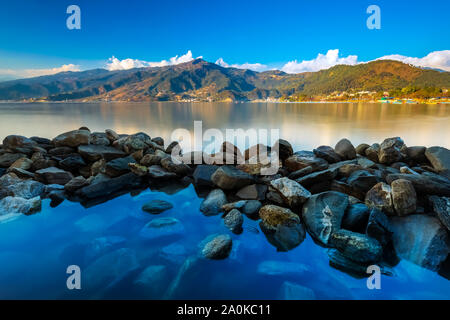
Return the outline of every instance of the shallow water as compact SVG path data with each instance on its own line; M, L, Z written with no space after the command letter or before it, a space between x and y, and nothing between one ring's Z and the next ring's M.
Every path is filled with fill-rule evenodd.
M199 210L201 200L192 185L171 195L147 189L139 193L127 194L88 209L79 204L66 201L56 208L50 208L49 200L43 200L42 212L29 216L20 216L14 220L0 224L0 299L106 298L191 299L276 299L284 297L281 292L286 281L306 287L319 299L450 299L450 281L434 272L419 267L407 261L401 261L394 269L396 276L381 276L381 290L368 290L365 279L356 279L329 266L326 249L318 246L308 236L302 244L288 252L278 252L266 239L257 222L245 217L244 232L240 235L233 235L224 225L220 216L206 217ZM205 128L263 128L267 122L269 128L280 128L282 137L292 142L295 149L310 149L321 144L333 144L342 136L348 137L355 143L380 141L387 136L402 136L408 145L442 145L450 148L450 107L441 105L409 105L391 106L372 104L359 105L335 104L186 104L157 103L149 104L0 104L0 137L15 133L31 136L53 137L62 132L86 125L93 131L112 128L121 133L147 132L152 136L161 136L168 139L172 129L182 127L191 129L194 120L203 120ZM230 234L233 240L233 248L230 258L220 261L209 261L198 259L201 241L215 233ZM140 232L148 221L162 217L176 217L184 227L184 232L154 240L145 239ZM146 202L155 199L168 200L175 207L157 216L143 212L140 207ZM69 265L78 265L81 269L81 290L67 290L66 283L68 276L66 270ZM151 271L145 286L137 281L147 267Z

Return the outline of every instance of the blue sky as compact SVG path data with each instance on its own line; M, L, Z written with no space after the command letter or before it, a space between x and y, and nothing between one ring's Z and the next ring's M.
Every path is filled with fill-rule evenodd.
M450 1L426 0L354 1L252 0L140 1L130 0L124 1L82 0L60 1L10 1L0 0L0 76L6 69L12 74L18 70L57 68L64 64L71 64L82 70L97 67L104 67L113 55L118 59L138 59L145 62L156 62L191 51L194 57L201 56L205 59L214 62L221 57L228 64L258 63L267 68L281 68L290 61L314 60L320 52L325 55L330 49L339 49L338 57L357 56L357 61L368 61L391 54L423 58L431 52L450 49L450 18ZM81 30L68 30L66 26L66 7L76 3L81 9ZM381 10L381 30L369 30L366 26L367 15L366 10L370 4L377 4Z

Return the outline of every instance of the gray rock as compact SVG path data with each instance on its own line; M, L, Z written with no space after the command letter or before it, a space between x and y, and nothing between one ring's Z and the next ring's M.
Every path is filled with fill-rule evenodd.
M356 153L360 155L365 156L365 151L371 146L365 143L361 143L363 144L359 144L355 149Z
M333 191L312 195L304 205L302 211L302 218L310 235L318 242L325 246L329 246L329 242L330 236L341 228L342 220L348 205L348 196L345 194Z
M26 199L19 197L8 196L0 200L0 215L22 214L29 215L33 214L41 210L41 201L40 197L30 198L32 199Z
M450 180L442 176L434 175L425 175L425 173L420 175L402 174L390 174L386 176L386 180L389 184L398 179L402 179L409 180L413 185L417 193L422 194L432 195L445 196L450 197Z
M162 238L182 236L185 232L185 229L183 225L178 219L171 217L165 217L161 218L154 219L147 223L144 227L140 232L140 236L144 238L154 240L158 240Z
M340 162L342 159L340 155L336 153L334 149L332 147L328 146L319 146L319 147L313 150L313 152L316 156L324 159L329 163L333 163Z
M140 164L143 165L147 166L156 165L160 165L161 163L162 157L158 155L154 154L145 154L140 161Z
M81 175L70 180L69 182L64 185L64 189L69 192L74 192L79 189L87 185L88 185L88 181L83 177Z
M214 172L211 178L214 184L222 189L229 190L234 189L238 189L251 184L255 182L254 177L240 170L239 170L232 166L222 166Z
M11 166L14 162L24 157L24 154L14 153L5 153L1 155L0 156L0 167L7 168Z
M367 263L378 262L382 258L382 254L383 250L380 244L377 240L362 234L346 230L341 229L331 234L329 242L340 252L347 258L357 262Z
M385 246L391 241L393 232L389 222L388 217L384 213L377 209L372 209L368 220L366 229L365 233L370 237L375 239L379 241L382 246Z
M407 148L406 152L409 159L417 163L425 163L427 159L425 155L426 147L422 146L413 146Z
M254 218L258 218L259 216L258 212L262 206L262 204L260 201L256 200L250 200L246 201L244 206L239 210L248 217L253 219Z
M397 215L402 216L414 213L416 209L417 197L413 184L409 181L404 179L399 179L391 182L392 198L393 205L395 211Z
M327 181L333 180L337 175L338 170L328 168L328 169L320 171L315 172L304 176L295 180L297 182L303 186L307 188L313 185Z
M201 203L200 210L205 215L210 216L219 214L222 210L222 206L226 204L227 203L227 199L225 194L224 193L221 189L216 189L211 191L205 200Z
M307 175L313 172L313 170L311 166L309 166L304 168L293 172L288 175L289 179L294 180L295 180L302 177Z
M383 141L380 146L379 157L379 162L385 164L389 164L403 160L404 155L401 151L404 145L403 140L398 137L393 138L388 138Z
M166 201L162 200L152 200L142 205L142 210L148 213L153 214L159 214L163 212L173 208L172 204Z
M105 132L106 136L110 142L111 143L112 143L117 140L120 139L120 136L114 131L110 129L106 129Z
M90 132L87 130L73 130L75 131L70 131L59 135L53 139L53 142L56 147L66 146L69 147L77 147L81 145L87 145L89 142Z
M271 187L279 194L286 204L287 204L292 208L297 208L307 201L312 194L297 182L286 177L283 177L270 182Z
M148 176L153 179L162 180L167 180L172 179L177 177L177 175L175 173L169 172L162 168L161 166L157 165L153 165L148 168Z
M160 137L156 137L154 138L153 138L150 140L160 146L164 147L164 139Z
M31 154L36 146L37 146L37 143L31 139L27 138L23 136L15 135L10 135L6 137L5 137L3 141L3 147L4 149L14 153L18 153Z
M379 182L379 179L374 175L369 173L369 172L363 170L360 170L353 172L347 180L347 182L351 187L361 191L365 193L366 192L370 190L373 186Z
M436 147L427 148L425 152L425 155L432 165L433 167L436 171L445 173L448 178L450 178L450 150L447 149L442 147L438 147L434 146Z
M172 157L166 157L168 158L163 158L161 161L161 166L168 171L174 173L178 176L183 177L191 173L191 169L188 165L181 162L175 159L170 158Z
M26 199L31 199L42 195L45 191L45 186L41 183L36 181L30 180L22 180L18 178L12 174L6 174L0 178L0 190L5 191L5 194L16 197L20 197Z
M89 185L77 190L75 194L84 199L92 199L110 196L115 193L122 190L126 190L138 187L141 185L141 178L137 176L132 173L130 173L114 178L110 178L103 176L99 179L94 179Z
M78 153L82 155L87 161L93 162L102 159L102 158L108 161L126 156L124 152L113 147L108 146L96 145L82 145L78 147Z
M130 169L128 165L130 163L136 163L135 159L131 156L126 156L128 157L121 158L117 158L113 160L109 161L105 164L105 172L108 176L112 177L116 177L126 173L130 172Z
M446 197L429 196L429 200L433 208L434 213L435 213L443 225L449 230L450 230L450 198Z
M379 158L380 146L378 143L374 143L376 144L373 144L368 148L365 150L365 153L366 157L372 161L377 162L379 161Z
M365 204L361 203L357 203L349 205L346 211L342 221L342 228L352 231L362 233L365 231L369 217L370 210Z
M236 196L242 199L255 200L263 200L265 199L265 195L267 191L267 187L266 185L258 184L254 184L241 188L236 194Z
M375 208L380 210L388 214L392 215L394 212L392 197L392 190L390 186L383 182L380 182L368 191L365 198L365 204L370 208Z
M76 171L85 166L86 166L86 163L80 154L73 154L69 156L60 161L59 162L59 166L63 169L67 171Z
M364 157L359 157L357 160L357 164L361 166L362 168L366 169L370 168L374 168L376 167L376 163L371 160Z
M278 153L280 160L284 161L285 160L291 156L292 156L293 152L293 149L291 145L288 141L282 139L278 139L280 140L277 140L271 150L278 150L277 154Z
M336 153L344 160L348 160L355 159L356 157L356 151L354 147L351 142L347 139L344 138L339 141L334 148Z
M167 280L169 279L169 273L166 266L162 265L150 265L143 270L136 278L133 283L133 284L137 289L140 292L147 298L154 298L156 299L161 297L161 293L165 289Z
M412 262L418 265L434 271L438 270L440 264L446 259L449 252L449 240L446 228L440 223L438 219L425 215L419 215L415 214L404 217L391 217L390 222L394 232L393 240L396 253L402 258Z
M300 151L295 153L284 161L284 165L288 168L289 171L294 172L305 168L309 166L311 167L313 171L317 171L324 170L328 168L328 162L325 160L314 155L314 153L309 151Z
M46 184L57 184L64 185L73 179L73 175L71 173L55 167L49 167L51 168L42 169L35 172L36 180L37 180Z
M202 254L205 258L210 259L218 260L225 259L229 256L232 248L232 240L230 236L225 234L226 235L218 235L216 236L205 244L202 250Z
M288 281L284 281L281 287L279 296L281 300L316 300L316 296L313 290L299 284L293 283Z
M107 134L102 132L93 132L95 133L91 133L89 139L89 143L95 145L101 145L106 146L110 145L111 142L110 141Z
M214 173L219 167L214 165L198 165L194 171L193 175L194 181L195 186L200 186L213 187L214 185L211 178Z
M224 218L224 223L227 228L234 233L238 234L242 232L242 227L244 220L244 219L240 211L236 209L234 209L229 212L228 212Z
M288 251L296 247L304 241L306 234L304 226L301 224L299 216L290 211L289 209L280 207L273 205L266 205L260 209L259 214L262 220L260 224L261 229L267 237L268 241L278 249L278 251Z

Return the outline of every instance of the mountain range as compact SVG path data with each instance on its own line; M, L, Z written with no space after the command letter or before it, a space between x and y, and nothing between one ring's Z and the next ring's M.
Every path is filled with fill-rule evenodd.
M418 87L450 88L450 72L443 72L415 67L398 61L380 60L354 65L338 65L325 70L295 74L289 74L275 70L262 72L233 68L227 68L199 59L180 64L161 67L138 68L126 70L109 71L105 69L98 69L76 72L64 72L53 75L10 81L0 82L0 100L37 100L60 101L70 100L83 101L108 100L115 101L176 101L183 100L242 101L296 96L301 95L314 96L346 91L374 91L378 92L402 89L406 87Z

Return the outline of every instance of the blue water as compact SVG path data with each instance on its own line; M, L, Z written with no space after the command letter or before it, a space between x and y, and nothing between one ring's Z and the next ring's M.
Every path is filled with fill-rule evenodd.
M20 216L15 220L0 224L0 299L56 299L138 298L147 299L283 299L281 288L286 281L306 287L313 291L316 299L450 299L450 282L436 273L419 267L407 261L402 261L394 268L396 275L392 277L381 276L381 290L368 290L365 279L356 279L329 266L326 250L314 244L309 236L300 246L288 252L278 252L268 242L258 226L258 222L245 218L243 234L234 235L224 226L220 216L206 217L199 210L201 200L192 185L171 195L161 192L146 190L134 195L127 194L86 210L78 203L66 201L56 208L51 208L48 200L43 200L42 211L32 216ZM233 248L229 259L218 261L199 259L200 244L208 235L229 233L233 240ZM160 217L175 217L184 225L184 233L153 240L146 239L139 233L145 224ZM142 211L141 207L146 201L160 199L171 202L175 207L159 215L151 215ZM69 265L79 265L81 272L81 290L69 290L65 284L69 275L65 272ZM136 281L149 266L150 281ZM276 270L268 274L260 271L261 266L277 266Z

